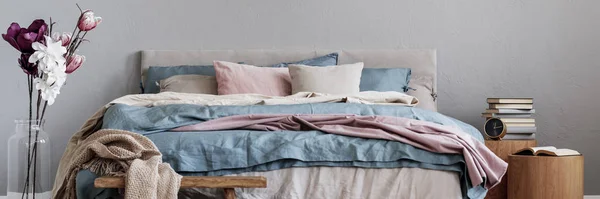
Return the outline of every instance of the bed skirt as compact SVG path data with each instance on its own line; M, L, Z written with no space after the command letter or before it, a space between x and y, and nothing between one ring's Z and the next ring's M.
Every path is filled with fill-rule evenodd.
M457 172L422 169L418 168L401 168L379 169L348 167L297 167L264 172L250 172L229 176L263 176L268 179L267 188L242 188L236 189L236 195L241 199L302 199L306 198L319 199L380 199L384 198L405 199L414 199L463 198ZM200 188L198 189L184 189L180 191L179 198L192 198L197 199L222 198L223 190Z

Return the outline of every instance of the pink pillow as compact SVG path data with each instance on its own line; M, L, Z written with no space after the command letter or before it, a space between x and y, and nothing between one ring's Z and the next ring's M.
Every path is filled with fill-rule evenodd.
M279 68L259 67L250 65L240 64L222 61L214 61L214 67L216 72L217 88L218 95L239 94L244 94L251 93L272 96L286 96L291 94L291 80L287 68Z

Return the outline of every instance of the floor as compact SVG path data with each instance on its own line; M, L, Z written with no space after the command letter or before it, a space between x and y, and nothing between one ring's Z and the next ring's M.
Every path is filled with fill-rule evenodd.
M600 195L586 195L585 197L584 195L584 199L600 199ZM0 199L7 199L6 196L0 196Z

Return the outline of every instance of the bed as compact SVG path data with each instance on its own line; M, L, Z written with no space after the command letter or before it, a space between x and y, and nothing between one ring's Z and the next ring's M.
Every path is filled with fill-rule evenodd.
M408 67L412 69L409 94L418 98L419 102L416 107L334 103L258 106L201 106L169 102L163 106L132 106L115 104L105 112L102 128L121 129L143 134L156 144L163 156L163 161L169 163L174 170L183 175L265 176L269 180L267 189L236 189L238 198L481 198L487 193L484 185L472 185L464 158L461 154L435 153L400 142L328 134L316 130L302 132L288 131L270 133L245 130L241 131L179 132L169 131L174 127L193 124L199 120L206 121L212 119L237 115L269 113L284 114L329 114L382 115L414 119L458 128L480 142L484 141L480 133L470 125L438 113L436 99L437 84L436 79L436 50L314 50L282 51L278 50L168 51L142 51L141 69L142 83L146 79L148 69L153 66L210 65L215 60L224 60L261 66L283 62L288 62L325 55L332 52L338 52L338 64L364 62L366 67ZM98 176L85 169L77 174L77 198L104 198L119 197L119 190L93 188L93 180ZM221 198L221 191L213 189L190 189L179 192L179 198ZM148 121L140 122L141 118Z

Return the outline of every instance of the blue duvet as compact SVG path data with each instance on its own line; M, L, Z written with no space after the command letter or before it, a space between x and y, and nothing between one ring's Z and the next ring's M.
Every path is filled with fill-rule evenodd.
M458 127L483 142L483 137L477 129L465 123L438 113L416 108L400 106L329 103L323 104L279 105L267 106L219 106L171 105L152 107L137 107L117 104L108 109L103 120L103 128L127 130L145 135L154 142L163 155L163 161L169 163L175 170L183 175L223 175L254 171L266 171L292 167L321 166L347 166L371 168L384 168L413 167L440 170L455 171L461 175L461 185L465 198L483 198L486 190L480 186L472 187L466 175L466 168L461 154L442 154L425 151L400 142L352 137L322 133L318 131L278 131L272 132L241 130L199 132L169 132L169 130L181 126L194 124L222 117L247 114L326 114L380 115L402 117L433 122ZM113 190L101 189L90 189L89 185L96 176L88 171L82 171L78 176L78 198L105 198L117 192Z

